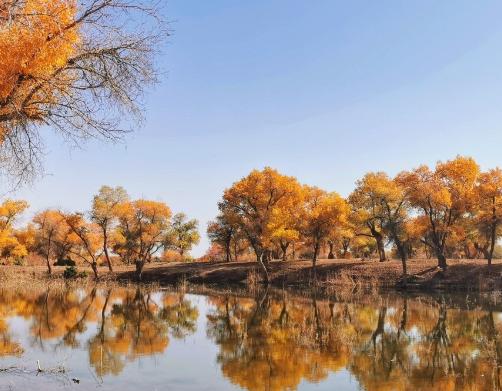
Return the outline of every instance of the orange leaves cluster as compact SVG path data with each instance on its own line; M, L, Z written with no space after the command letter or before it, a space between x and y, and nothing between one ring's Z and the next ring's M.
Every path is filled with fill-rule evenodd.
M28 247L31 242L31 238L29 236L29 232L21 230L14 229L14 224L16 220L28 207L27 201L16 201L7 199L0 206L0 253L1 257L10 261L20 259L28 254Z
M156 201L140 199L135 201L122 203L117 209L117 214L119 222L115 232L114 239L115 244L113 248L115 252L119 254L126 263L133 261L136 266L137 278L141 279L143 268L146 262L150 262L152 258L165 244L170 226L171 210L165 203Z
M62 81L52 78L54 74L68 63L75 50L75 45L79 38L78 28L74 24L77 7L75 0L26 0L13 5L9 0L0 10L0 100L3 104L0 107L12 112L12 107L26 106L27 100L34 104L29 106L28 115L36 119L38 115L36 100L43 96L42 102L49 101L55 90L60 89ZM59 85L51 85L48 80ZM38 87L43 83L43 88Z
M252 246L258 254L269 247L272 241L298 236L295 215L302 198L302 187L295 178L282 175L275 170L267 167L262 171L253 170L248 176L237 182L224 192L222 205L225 211L246 234Z
M349 211L349 207L346 201L340 196L334 192L329 193L316 187L304 187L305 199L302 218L304 223L303 226L303 232L314 247L314 261L316 257L323 240L328 238L335 228L343 226L346 222Z
M410 172L404 172L399 175L399 181L408 189L411 202L419 208L423 209L427 214L431 210L436 210L446 214L450 209L455 215L459 215L471 207L474 201L474 190L480 171L479 167L475 161L471 158L461 157L442 163L438 163L434 171L430 170L427 166L422 166Z
M161 202L141 199L132 202L124 203L117 209L117 214L120 222L118 227L116 239L118 243L133 249L134 254L142 260L147 261L152 255L152 251L162 245L167 230L169 226L169 220L171 216L171 210L167 205Z
M254 170L246 177L235 183L225 191L220 208L224 211L220 218L228 217L227 223L238 231L243 233L258 257L271 251L274 246L280 245L284 253L289 244L300 240L301 236L321 235L323 240L331 227L343 221L347 210L344 200L335 193L327 193L319 189L301 185L295 178L283 175L268 167L261 171Z

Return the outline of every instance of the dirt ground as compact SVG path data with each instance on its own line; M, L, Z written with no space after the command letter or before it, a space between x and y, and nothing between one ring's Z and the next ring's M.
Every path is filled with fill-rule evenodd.
M412 288L428 290L465 290L486 291L502 289L502 260L495 260L489 269L486 260L448 260L449 267L445 272L437 268L437 261L433 259L411 259L408 263L409 278L408 289ZM154 263L146 265L143 275L143 281L149 283L153 282L163 285L177 284L183 281L196 284L217 285L221 286L239 284L248 284L261 278L257 262L245 262L217 263L202 262L184 263ZM340 259L332 260L323 259L317 262L317 279L321 285L332 286L342 285L392 287L400 287L401 277L401 263L397 260L382 262L375 260ZM269 263L271 283L276 286L287 286L301 288L311 283L313 274L311 261L273 261ZM134 266L116 265L111 275L106 267L99 267L100 279L109 279L123 281L135 281ZM45 267L1 266L0 272L28 275L39 278L46 275ZM61 276L65 267L54 267L54 276ZM91 271L79 266L79 271L84 270L91 276Z

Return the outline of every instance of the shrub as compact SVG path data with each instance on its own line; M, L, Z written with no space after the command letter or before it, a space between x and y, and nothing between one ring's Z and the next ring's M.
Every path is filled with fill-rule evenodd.
M76 266L76 262L68 258L66 259L58 259L54 264L54 266Z
M76 266L67 266L65 270L64 269L63 277L66 279L72 279L77 277L78 273L76 268L74 267Z

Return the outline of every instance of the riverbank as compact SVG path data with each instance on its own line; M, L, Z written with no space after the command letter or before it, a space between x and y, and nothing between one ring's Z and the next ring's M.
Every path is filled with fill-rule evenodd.
M408 264L409 276L408 290L439 291L491 291L502 290L502 260L495 260L490 269L485 260L450 260L448 269L444 271L437 268L436 260L430 259L411 259ZM163 286L185 284L200 284L212 286L259 285L261 278L257 262L238 262L224 263L194 262L192 263L153 263L146 266L143 275L143 283L154 283ZM318 262L317 271L317 280L320 287L333 290L339 287L402 289L401 264L396 260L381 262L374 260L349 260L341 259L331 260L323 259ZM271 286L301 289L311 288L313 275L310 261L274 261L269 264ZM47 280L48 276L44 267L2 266L0 270L0 282L11 281ZM110 273L106 267L101 267L99 271L101 281L135 282L134 266L115 266L114 272ZM54 267L53 279L61 278L65 267ZM88 278L92 278L90 269L79 267L79 271L87 271Z

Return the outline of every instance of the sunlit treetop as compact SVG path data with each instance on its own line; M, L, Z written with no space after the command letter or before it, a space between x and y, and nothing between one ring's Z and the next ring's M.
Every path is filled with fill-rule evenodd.
M226 207L234 217L236 222L246 234L256 247L262 248L270 245L275 235L287 228L293 228L290 223L291 215L295 213L302 197L302 188L296 178L283 175L276 170L267 167L261 171L254 170L247 176L235 183L225 191L223 198Z
M68 61L75 52L79 34L77 25L73 26L77 10L75 1L63 0L46 1L42 0L27 0L25 1L12 1L5 3L1 10L0 27L0 99L4 104L0 113L7 115L13 107L26 108L28 117L40 120L43 113L37 110L37 102L56 92L58 86L40 86L40 80L48 80L60 69L66 65Z

